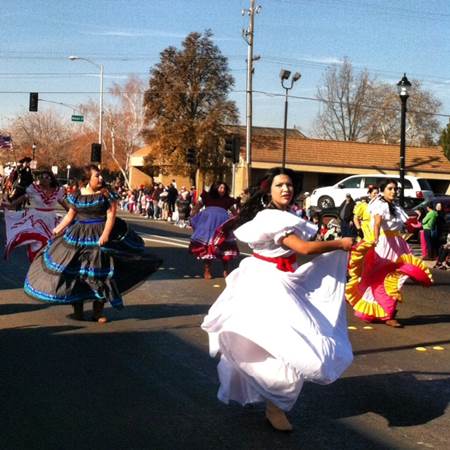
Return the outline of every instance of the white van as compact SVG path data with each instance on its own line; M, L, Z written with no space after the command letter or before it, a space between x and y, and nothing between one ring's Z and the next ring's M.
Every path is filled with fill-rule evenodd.
M374 185L379 186L385 178L395 179L399 183L399 176L378 174L368 174L366 175L354 175L346 178L331 186L318 188L313 191L311 195L311 206L322 208L338 207L345 199L346 194L350 194L354 200L367 195L367 190L370 185ZM404 196L407 197L421 198L426 199L434 195L432 190L427 180L414 177L415 176L405 176Z

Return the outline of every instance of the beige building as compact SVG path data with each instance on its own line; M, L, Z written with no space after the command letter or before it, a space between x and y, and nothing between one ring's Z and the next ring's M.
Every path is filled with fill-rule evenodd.
M153 181L167 185L175 179L178 188L184 186L188 189L191 187L191 182L188 176L176 174L170 174L166 175L160 174L156 175L153 180L151 175L145 171L145 157L150 154L152 149L151 146L146 146L133 153L130 158L130 184L133 189L142 186L140 185L149 186L153 185Z
M399 145L362 143L358 142L324 140L307 138L296 129L289 129L287 136L286 167L293 169L301 174L303 191L312 191L315 187L333 184L349 175L374 173L399 174ZM441 147L406 147L406 174L427 179L436 193L450 193L450 162L445 156ZM251 177L256 182L268 168L281 165L283 144L283 128L253 127ZM230 132L241 135L241 162L237 165L235 194L239 195L246 186L245 148L245 126L230 127ZM152 150L149 146L137 151L131 158L131 177L133 186L146 183L145 173L140 169L144 167L144 156ZM168 180L180 178L176 175L170 175L164 178ZM231 183L231 168L227 182ZM197 185L201 187L201 181Z

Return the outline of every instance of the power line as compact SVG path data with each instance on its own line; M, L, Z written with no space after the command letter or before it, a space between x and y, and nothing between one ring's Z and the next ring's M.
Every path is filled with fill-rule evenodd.
M39 94L57 94L61 95L70 94L74 95L78 94L83 95L98 95L100 91L40 91ZM313 97L290 95L288 99L307 101L312 101L321 103L338 104L341 102L325 100ZM418 110L409 110L410 113L422 114L446 118L450 118L450 114L442 113L434 113ZM284 97L284 94L280 93L258 90L252 90L256 93L271 97ZM398 109L392 108L380 108L370 105L361 105L368 109L384 111L398 111ZM0 94L29 94L29 91L0 91ZM241 94L246 94L246 90L231 90L230 93ZM123 91L119 91L118 94L130 94L133 92ZM105 91L104 95L113 95L112 93ZM348 105L353 106L353 103Z
M268 55L262 55L259 61L260 64L267 64L302 67L308 67L313 69L322 70L330 67L340 65L342 61L328 62L322 62L299 58L279 57ZM65 78L88 77L93 76L98 77L98 73L92 72L4 72L0 72L0 79L17 78ZM418 73L411 73L412 77L423 82L431 82L441 84L448 85L448 77L442 77L434 75ZM377 75L392 77L397 76L399 72L375 68L363 68L359 69L353 65L354 73L361 73L367 70L370 73ZM130 75L150 76L150 70L145 72L105 72L105 76L114 77L121 77ZM229 68L229 72L243 72L248 69L243 68Z
M313 97L309 97L293 95L290 95L289 98L301 100L312 101L329 104L342 104L338 101L333 101L321 99ZM433 113L425 111L417 110L412 110L408 109L408 112L412 113L449 118L450 118L450 114L437 113ZM374 106L370 105L362 104L363 107L369 109L383 111L400 111L396 108L378 108ZM254 90L255 93L258 93L272 97L284 97L284 94L271 92ZM354 106L354 104L348 103L349 106ZM232 91L237 93L238 91ZM239 91L240 93L244 91Z
M0 73L0 77L5 79L10 78L75 78L81 76L85 77L92 76L98 77L98 72L31 72L12 72L8 73L4 72ZM105 72L104 75L107 76L124 76L135 75L144 76L148 76L151 74L148 72ZM229 71L234 72L241 72L247 70L244 68L239 69L229 69Z
M450 18L450 14L440 13L442 12L427 11L423 9L419 10L409 9L401 7L390 6L382 7L374 4L362 3L361 1L343 0L312 0L268 0L277 3L283 3L292 5L307 4L312 4L316 5L317 3L325 5L337 5L353 9L363 9L365 14L371 12L377 15L387 15L408 18L428 19L432 20L441 19L446 19Z
M293 65L301 65L316 69L321 69L341 64L341 61L314 61L314 59L302 58L296 58L280 56L267 55L261 54L260 64ZM39 60L43 59L54 60L68 60L66 55L57 56L54 54L48 55L44 52L24 52L23 56L21 52L0 52L0 58L9 59L22 59ZM123 61L144 60L154 65L160 62L159 56L153 56L141 54L129 55L116 55L106 54L90 54L89 57L101 58L105 60L118 61ZM366 68L359 69L354 66L355 72L362 72L367 69L372 73L387 76L395 76L399 73L393 71L380 68ZM418 73L411 75L423 81L448 81L448 78L434 75ZM246 56L240 54L221 55L216 58L224 57L230 60L237 60L241 61L245 60ZM128 73L122 72L109 72L108 76L118 76L125 75ZM54 73L49 73L52 77L61 74L61 77L71 77L77 75L65 75L61 72ZM27 72L14 72L11 76L16 76L27 75ZM241 68L228 69L233 72L240 72L246 70ZM151 68L146 72L138 72L139 75L149 75ZM91 75L91 72L76 73L85 76ZM0 73L0 78L9 76L9 73ZM38 76L44 76L37 72L33 72Z
M40 55L33 51L34 52L0 52L0 58L4 59L21 60L40 60L63 61L67 61L67 55L55 55L54 53L46 55L45 53L40 54ZM92 54L88 54L86 57L94 59L100 59L104 61L122 61L126 62L131 61L137 61L160 62L160 54L151 56L149 55L134 55L126 54L128 55L106 54L102 55ZM229 55L216 56L214 57L208 56L207 59L221 59L224 57L228 59L237 59L241 60L245 58L245 55L237 54L231 54Z

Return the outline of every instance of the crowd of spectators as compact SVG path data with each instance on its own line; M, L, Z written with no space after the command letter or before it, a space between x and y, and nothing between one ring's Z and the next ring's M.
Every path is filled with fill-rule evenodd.
M178 187L176 181L172 180L170 184L156 183L150 187L142 185L137 189L128 189L123 185L119 184L115 186L115 190L120 196L119 206L122 211L126 211L132 214L136 214L148 219L159 220L171 222L182 228L188 227L190 215L192 209L196 204L198 195L195 186L191 186L189 190L184 186Z

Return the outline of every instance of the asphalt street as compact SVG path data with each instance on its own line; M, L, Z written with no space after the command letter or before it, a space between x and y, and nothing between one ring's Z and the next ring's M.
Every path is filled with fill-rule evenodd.
M295 427L294 433L283 434L273 431L264 420L262 406L242 408L237 405L224 406L216 398L217 387L216 360L209 357L207 336L199 327L203 317L225 285L219 266L215 267L217 277L208 281L201 278L201 265L187 253L189 231L169 224L128 217L130 222L164 263L158 272L125 296L126 308L120 312L107 308L109 323L103 326L90 321L78 322L72 319L70 306L50 306L31 300L23 293L22 286L28 264L23 250L16 251L10 261L0 262L0 403L0 449L7 449L353 449L448 449L450 440L450 273L433 271L436 283L428 289L409 284L404 288L405 300L399 310L399 319L407 326L402 329L393 329L381 324L368 325L356 319L348 309L349 331L355 354L354 363L338 381L328 386L306 384L290 417Z

